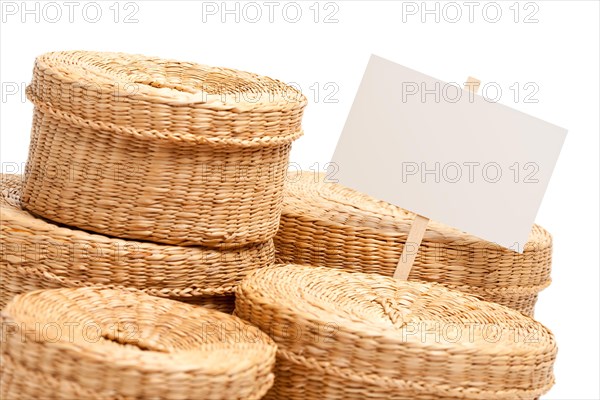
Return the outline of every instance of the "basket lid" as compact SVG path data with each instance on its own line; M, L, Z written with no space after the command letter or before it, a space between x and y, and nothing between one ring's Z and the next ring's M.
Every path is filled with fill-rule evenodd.
M129 135L138 139L176 140L179 144L196 143L254 146L275 145L291 142L302 135L301 120L308 99L298 89L275 79L244 71L148 56L109 52L75 51L62 51L43 54L36 58L32 82L27 91L27 96L40 110L77 126L92 126L99 130Z
M75 384L87 391L95 389L98 398L134 398L149 397L188 398L192 396L224 398L259 398L272 383L271 370L275 361L276 347L270 338L254 327L231 315L171 300L154 297L136 291L89 288L32 291L16 296L4 309L0 315L3 328L2 355L10 365L6 370L23 378L23 374L33 375L50 382L45 391L53 391L52 382L69 382L56 388L58 397L72 398L69 387Z
M155 297L133 290L117 290L88 287L44 290L38 290L15 296L2 311L3 322L12 326L17 331L10 331L9 338L26 342L42 343L47 346L60 348L66 353L117 368L125 366L151 371L239 371L252 368L257 358L267 360L276 351L272 340L258 329L229 314L172 300Z
M371 377L407 389L417 389L434 394L471 393L467 398L498 398L496 394L505 392L504 398L517 398L519 393L535 396L546 391L553 384L552 367L556 354L556 345L552 333L541 324L512 309L493 303L485 302L466 294L448 289L438 284L401 281L374 274L352 273L330 268L292 265L280 265L255 271L243 281L236 294L236 314L269 333L287 358L303 363L319 365L335 374L345 374L352 379L367 381Z
M224 109L238 108L252 110L273 111L283 108L306 104L307 100L298 89L275 79L249 72L188 62L141 55L115 52L69 51L44 53L36 59L36 68L49 71L65 83L87 83L89 89L102 88L114 91L116 87L126 90L122 94L134 99L178 105L201 103L211 103L216 107Z

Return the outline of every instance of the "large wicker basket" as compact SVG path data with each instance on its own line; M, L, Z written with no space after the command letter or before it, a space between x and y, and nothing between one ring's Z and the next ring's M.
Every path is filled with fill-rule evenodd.
M169 244L231 247L270 240L278 228L284 180L292 141L301 136L301 120L307 100L300 92L276 80L241 71L135 55L73 51L44 54L36 59L32 82L27 91L28 97L35 105L30 149L22 201L27 210L54 221L116 237L147 240Z
M306 172L291 175L286 185L280 228L275 238L276 258L281 262L343 268L358 272L375 273L392 276L401 255L414 215L402 209L340 185L326 182L324 175ZM476 295L485 300L500 303L532 316L539 291L550 284L552 241L550 234L539 225L534 226L522 254L482 240L442 224L430 221L408 280L421 280L441 283L451 288Z
M204 399L209 400L260 399L272 385L276 346L268 336L233 316L178 302L154 297L138 292L90 288L35 291L15 297L1 313L2 328L1 349L2 360L0 398L7 400L38 399Z
M258 270L249 275L238 288L235 314L253 324L272 337L278 346L275 384L265 398L290 400L353 399L507 399L533 399L546 392L553 384L553 365L557 351L553 334L539 323L514 310L447 288L439 284L401 281L375 274L352 273L330 268L284 265Z
M222 250L198 247L184 247L146 242L117 239L57 225L34 216L20 207L21 176L15 175L0 175L0 217L2 221L0 233L0 309L15 295L31 290L86 286L127 287L139 289L153 295L199 304L226 312L233 311L235 286L252 270L272 264L274 259L274 251L272 240L239 248Z

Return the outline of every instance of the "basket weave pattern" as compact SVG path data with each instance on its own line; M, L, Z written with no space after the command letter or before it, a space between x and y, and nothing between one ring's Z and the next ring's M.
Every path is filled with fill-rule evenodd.
M274 263L274 249L272 240L235 249L217 249L197 247L184 247L146 242L118 239L57 225L34 216L20 207L21 175L0 175L0 209L2 224L0 231L0 309L14 296L29 290L87 286L126 287L135 288L157 296L170 298L229 312L233 311L235 287L250 271Z
M324 175L305 172L289 179L286 185L280 228L275 238L276 256L279 262L324 266L392 276L399 260L410 229L414 214L338 184L324 182ZM552 242L550 234L539 225L534 226L522 254L498 246L431 220L408 279L443 283L448 287L476 295L485 300L500 303L532 316L539 291L550 285Z
M273 237L278 227L284 181L292 141L301 136L301 120L307 100L298 91L276 80L240 71L120 53L60 52L46 54L37 58L32 82L26 93L35 106L30 150L22 201L25 209L57 222L122 238L150 240L169 244L232 247L268 240Z
M149 296L139 292L89 288L36 291L15 297L1 313L2 326L12 328L3 334L1 345L3 367L1 371L0 392L2 398L37 399L123 399L144 398L177 399L260 399L273 383L272 369L275 361L276 346L266 335L233 316L169 300Z
M292 142L303 135L301 121L307 100L298 90L282 82L247 72L138 55L76 51L47 53L36 59L32 81L25 93L34 106L29 156L24 176L0 174L0 356L0 399L91 399L322 400L537 399L554 384L553 366L557 350L552 332L531 318L538 293L550 283L552 240L548 232L535 225L521 255L434 221L430 222L407 282L391 279L405 244L415 214L345 187L325 182L325 175L303 172L292 176L287 170Z
M552 369L556 354L556 345L552 334L540 324L516 311L497 304L481 301L472 296L431 283L404 282L374 274L352 273L329 268L286 265L257 270L248 276L237 289L235 314L255 325L272 337L278 346L275 383L266 399L362 399L367 398L390 399L534 399L548 390L554 382Z

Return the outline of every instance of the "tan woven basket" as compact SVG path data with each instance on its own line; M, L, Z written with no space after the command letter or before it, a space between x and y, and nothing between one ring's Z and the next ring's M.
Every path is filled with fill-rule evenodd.
M258 270L249 275L237 289L235 314L253 324L272 337L278 346L274 385L267 395L267 399L309 400L314 399L501 399L533 399L546 392L554 384L553 367L557 351L553 334L539 323L509 308L431 283L403 282L376 274L351 273L330 268L284 265Z
M276 258L281 262L343 268L358 272L375 273L392 276L401 255L414 215L400 208L337 184L325 182L325 175L308 172L289 176L286 186L280 228L275 238ZM438 282L451 288L476 295L485 300L500 303L532 316L538 293L550 284L552 241L550 234L539 225L534 226L522 254L498 246L431 220L408 279Z
M1 313L2 331L1 399L20 399L224 399L260 399L272 385L276 346L268 336L234 316L136 292L91 288L36 291L15 297Z
M142 290L150 294L198 304L228 312L233 311L235 287L250 271L273 263L274 251L272 240L242 248L220 250L200 247L185 247L117 239L57 225L36 217L20 208L21 177L17 175L0 175L0 215L2 222L0 232L0 308L6 304L13 296L30 290L85 286L128 287Z
M276 80L241 71L136 55L73 51L44 54L36 59L32 82L27 91L28 97L35 105L30 149L22 204L30 211L54 221L116 237L147 240L170 244L232 247L269 240L278 228L284 180L292 141L301 136L301 120L307 99L298 91Z

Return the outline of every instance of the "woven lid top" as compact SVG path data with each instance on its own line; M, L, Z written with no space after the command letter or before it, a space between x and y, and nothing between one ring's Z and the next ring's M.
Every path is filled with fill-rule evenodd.
M235 316L171 300L153 297L137 291L90 288L33 291L14 297L2 312L3 323L14 327L17 331L8 335L9 339L22 340L24 336L27 342L41 343L48 348L61 349L63 356L79 358L83 361L107 364L107 368L131 367L139 370L173 372L199 371L205 373L224 373L233 374L253 369L259 361L265 362L275 355L275 347L271 339L256 328L249 325Z
M279 265L254 271L244 280L238 289L243 295L259 303L272 305L284 313L311 320L337 324L342 329L357 332L363 337L382 337L392 342L432 348L470 351L475 350L491 354L515 354L536 351L542 353L555 346L552 334L541 324L512 309L493 303L485 302L464 293L451 290L439 284L408 281L401 281L375 274L353 273L331 268L290 265ZM436 343L436 336L403 335L417 323L430 323L430 328L446 323L465 334L455 344L450 341ZM504 333L496 342L492 343L484 337L484 330L473 328L472 337L466 334L473 324L493 325ZM540 338L537 342L515 341L512 330L539 329Z
M282 216L299 217L306 219L310 219L326 225L347 229L348 227L385 237L406 239L415 214L384 201L379 200L368 195L328 180L325 174L316 174L310 171L302 171L294 174L290 173L286 183ZM451 242L456 245L491 244L479 238L444 224L434 221L430 221L424 236L425 241L438 242L442 243ZM532 229L525 248L538 249L549 247L552 239L549 233L543 228L536 224Z
M247 72L186 62L122 53L79 51L62 51L43 54L36 59L31 85L26 89L27 96L39 110L74 126L91 127L102 132L110 132L137 140L148 139L180 144L196 144L250 146L276 146L289 143L302 135L301 121L307 100L299 90L278 80Z
M7 245L3 256L22 268L30 268L29 273L36 273L67 286L107 285L111 287L129 287L142 289L147 293L163 297L188 297L202 295L215 295L232 294L239 282L252 270L271 262L274 252L273 241L252 244L242 248L221 249L196 246L180 246L115 238L57 224L35 216L21 207L22 175L0 174L0 214L2 235L9 235L11 246ZM68 267L78 265L76 270Z
M552 384L551 367L557 352L553 334L541 324L512 309L493 303L485 302L464 293L448 289L438 284L401 281L375 274L353 273L331 268L290 265L281 265L261 269L250 274L238 288L236 295L236 314L271 334L286 358L309 365L319 365L325 370L351 380L378 380L387 386L386 378L393 379L396 387L423 389L423 385L438 389L445 388L447 397L456 396L456 389L472 391L468 398L487 398L485 391L499 391L511 389L530 391L531 397L520 397L514 392L506 392L504 398L534 398ZM536 370L544 375L535 379Z
M81 51L62 51L43 54L36 59L36 68L51 71L66 82L88 84L87 89L106 88L115 93L117 88L121 90L120 95L140 100L178 105L187 105L197 103L212 103L216 108L229 109L236 107L242 109L277 109L294 107L306 104L306 99L299 90L278 80L248 72L219 67L215 67L194 63L126 53Z

